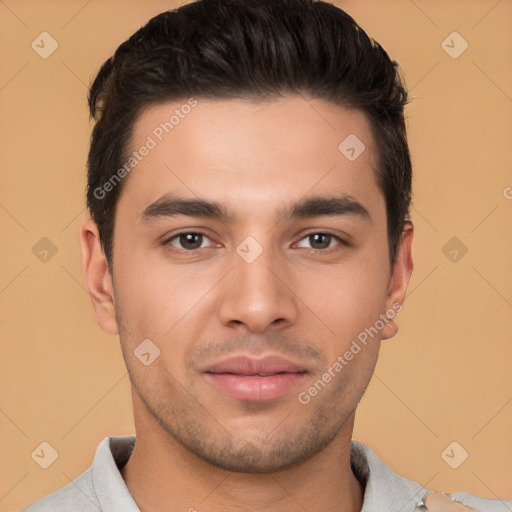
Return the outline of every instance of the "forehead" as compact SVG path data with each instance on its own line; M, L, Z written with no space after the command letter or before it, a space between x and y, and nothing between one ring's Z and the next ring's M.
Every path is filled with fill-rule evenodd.
M292 97L271 101L254 102L240 99L220 100L196 98L153 105L141 113L134 127L130 151L136 151L138 160L125 185L126 193L140 210L166 192L176 193L229 203L242 209L271 208L273 203L299 199L309 193L316 195L323 193L348 195L382 202L375 178L376 150L369 122L362 112L346 109L321 100Z

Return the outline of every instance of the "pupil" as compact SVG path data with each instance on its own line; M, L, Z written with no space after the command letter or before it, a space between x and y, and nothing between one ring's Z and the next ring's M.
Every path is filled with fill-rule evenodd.
M189 249L196 249L201 247L202 241L202 235L191 233L187 233L189 234L184 234L180 236L180 242L183 247Z
M318 234L315 234L311 236L310 237L310 242L311 246L318 249L327 248L329 247L330 243L330 235L326 234L320 234L322 233Z

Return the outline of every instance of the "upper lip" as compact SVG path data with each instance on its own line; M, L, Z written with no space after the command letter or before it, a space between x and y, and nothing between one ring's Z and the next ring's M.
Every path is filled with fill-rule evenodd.
M257 358L244 355L239 355L226 358L208 367L203 371L206 373L226 373L238 375L272 375L278 373L303 373L307 371L306 368L281 356L275 355L268 355L263 357Z

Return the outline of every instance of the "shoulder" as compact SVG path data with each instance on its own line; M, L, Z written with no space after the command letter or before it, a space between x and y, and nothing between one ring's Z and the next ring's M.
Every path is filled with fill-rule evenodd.
M100 505L95 495L92 480L92 469L91 467L70 483L64 487L42 498L36 502L21 510L20 512L68 512L72 510L76 512L98 512Z
M512 512L512 501L503 499L493 499L477 497L471 494L462 492L452 493L436 493L413 481L405 479L397 474L379 458L373 450L363 443L356 441L352 441L351 448L351 465L356 477L365 484L363 508L361 512L395 512L399 510L403 512L438 512L443 511L466 512Z
M454 493L447 493L447 494L453 502L462 504L469 508L469 510L477 512L512 512L512 501L504 499L492 499L479 497L466 492L458 492Z
M119 468L123 466L130 456L135 442L135 436L111 436L103 439L97 449L92 465L84 472L63 488L48 495L20 511L21 512L88 512L97 512L101 510L120 510L124 512L139 511L130 494L120 473Z

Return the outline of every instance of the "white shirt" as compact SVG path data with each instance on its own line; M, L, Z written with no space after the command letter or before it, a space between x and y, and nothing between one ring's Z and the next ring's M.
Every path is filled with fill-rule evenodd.
M92 465L68 485L20 511L26 512L140 512L123 479L119 470L128 461L135 443L135 436L106 437L99 445ZM422 506L427 496L432 493L417 483L405 479L397 475L385 464L378 457L369 447L357 441L351 441L351 466L356 476L364 487L364 502L361 512L403 512L426 511ZM463 504L477 512L512 512L512 501L506 500L480 498L467 493L456 493L448 495L455 501Z

